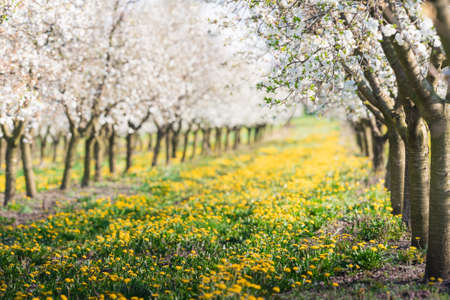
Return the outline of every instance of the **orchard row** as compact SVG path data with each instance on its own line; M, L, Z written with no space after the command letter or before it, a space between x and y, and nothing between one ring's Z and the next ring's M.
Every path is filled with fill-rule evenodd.
M238 43L228 43L225 36L217 34L217 27L209 23L207 17L216 10L191 1L181 4L176 1L67 1L28 0L24 1L10 1L2 7L0 29L0 139L6 149L2 155L6 164L5 179L5 206L15 195L19 147L25 176L28 196L33 197L36 193L30 147L40 145L43 149L48 142L58 148L65 139L63 157L58 159L65 161L64 173L61 179L61 190L70 188L78 144L84 143L84 166L82 186L88 186L91 179L91 160L99 161L100 148L107 144L111 171L114 171L115 141L121 137L126 138L126 170L130 169L134 138L143 135L154 135L152 166L156 164L163 138L172 145L171 156L175 156L179 144L180 135L184 135L185 153L192 131L194 151L199 131L203 131L203 145L209 148L212 130L217 141L227 141L233 131L235 144L239 143L238 133L242 127L251 127L259 138L265 126L290 118L296 112L288 109L269 109L260 105L261 95L256 90L257 72L265 67L263 63L257 68L248 62L246 55L234 55L243 46ZM95 173L97 178L99 173L97 165Z
M389 156L387 164L387 181L391 194L391 202L394 215L402 214L412 233L411 244L428 249L426 277L434 276L450 279L450 99L448 59L450 52L450 4L448 0L425 1L390 1L282 0L278 1L256 0L242 0L238 1L216 0L220 4L232 8L235 17L221 16L226 19L223 26L242 23L255 28L261 39L265 40L275 61L273 73L260 86L270 93L287 89L292 97L280 101L289 103L304 102L319 111L332 111L349 120L353 125L362 149L373 158L374 172L378 172L385 167L384 145L389 142ZM269 97L275 103L280 102L279 96L275 94Z

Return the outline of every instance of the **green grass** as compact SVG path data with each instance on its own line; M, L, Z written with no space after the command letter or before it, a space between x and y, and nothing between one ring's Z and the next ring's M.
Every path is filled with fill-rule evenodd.
M63 208L56 215L25 225L14 227L6 220L0 219L0 297L4 299L46 297L58 299L63 295L71 299L87 299L91 297L111 299L126 297L175 299L206 298L233 299L259 297L270 299L365 299L418 297L422 295L430 298L449 299L440 283L432 285L420 283L424 256L422 251L400 244L408 239L408 234L400 219L391 215L388 194L381 185L367 187L363 184L369 175L367 161L339 145L338 123L306 117L295 121L296 127L290 129L295 138L273 141L219 157L202 158L192 162L153 169L146 165L147 159L137 159L137 168L131 177L124 177L119 183L133 185L136 195L113 198L86 196Z

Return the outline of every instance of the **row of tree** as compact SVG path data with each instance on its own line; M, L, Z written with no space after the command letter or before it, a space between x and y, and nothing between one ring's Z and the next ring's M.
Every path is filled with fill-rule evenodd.
M36 0L10 1L1 9L0 40L0 138L3 142L6 179L4 205L16 195L16 178L19 154L22 158L28 196L36 195L30 147L40 143L43 150L49 142L56 150L64 139L64 170L60 189L70 189L78 149L83 142L83 173L81 186L89 186L92 177L100 178L101 148L108 148L111 172L115 171L115 142L120 137L126 138L126 170L131 169L134 140L143 135L153 135L153 166L157 163L162 140L172 145L172 158L176 155L180 135L184 134L185 141L194 136L193 149L196 147L198 132L202 131L206 153L210 145L209 138L212 134L220 141L220 135L226 144L231 131L237 134L242 127L255 128L259 135L266 124L276 123L289 116L288 109L269 109L260 105L261 95L255 88L259 73L269 67L260 50L238 54L242 46L239 41L231 43L225 41L226 35L218 35L216 27L208 23L208 17L216 11L193 1L179 2L174 0L134 1L125 0L103 1ZM97 162L93 177L91 167L93 159ZM257 64L247 59L249 55L257 59Z
M83 157L84 157L83 174L81 181L81 187L88 187L91 181L99 182L102 178L102 171L105 159L108 165L109 175L117 174L117 163L120 157L124 156L125 166L123 173L128 173L133 166L133 156L137 151L149 156L149 166L155 167L161 159L162 153L167 166L172 160L177 159L182 163L188 160L192 160L198 156L217 155L231 150L235 150L245 141L247 145L255 144L261 141L267 132L267 124L260 124L253 127L223 127L209 128L197 126L184 128L172 126L158 128L156 133L149 133L144 136L141 132L135 131L123 137L118 136L114 131L103 133L97 136L91 149L84 148ZM48 151L48 136L37 137L33 142L27 141L23 135L12 152L7 143L11 141L0 139L0 166L5 165L5 197L3 203L5 207L16 195L16 180L18 163L21 162L25 179L26 195L32 198L37 195L36 183L33 168L33 161L40 160L42 166L43 161L48 158L54 163L58 162L61 147L65 154L69 149L69 139L60 135L51 141L52 149ZM66 189L69 183L62 181L61 189ZM86 151L92 151L93 156L86 156ZM81 149L74 149L70 151L77 152ZM89 171L92 167L94 167L93 174ZM73 158L79 157L81 155L74 155ZM39 147L39 151L32 151ZM88 161L85 157L90 157Z
M255 24L260 37L266 41L276 62L273 74L260 86L270 92L286 88L291 96L284 100L288 102L305 102L319 110L338 109L354 126L361 149L373 157L374 168L377 172L384 167L383 151L385 142L389 142L389 155L387 163L387 184L390 190L393 214L403 214L412 231L411 244L428 249L427 254L426 276L450 279L450 99L448 59L450 52L450 4L448 0L419 1L365 1L283 0L277 1L251 0L231 1L223 0L215 2L232 8L234 15L229 13L221 17L227 19L227 25L244 21L247 25ZM279 103L278 96L273 96L269 101Z

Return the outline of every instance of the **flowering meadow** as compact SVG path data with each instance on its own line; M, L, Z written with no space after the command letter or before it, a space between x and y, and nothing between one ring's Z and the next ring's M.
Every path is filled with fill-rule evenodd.
M0 181L2 261L0 267L3 297L116 297L219 298L234 297L315 298L335 298L349 286L354 297L426 298L450 287L450 0L344 0L0 0ZM329 122L322 131L319 119L295 130L293 125L305 114L345 122L340 133ZM278 142L268 139L274 133L279 134ZM383 290L386 285L397 286L394 290ZM352 138L356 149L347 145Z
M366 181L370 169L368 159L356 156L334 124L322 121L308 121L310 128L295 128L296 138L268 141L254 147L219 157L204 158L185 164L174 164L168 167L148 168L140 158L131 176L140 180L139 194L114 198L80 198L77 209L66 207L44 219L16 226L4 224L0 226L0 299L15 299L222 299L300 298L307 293L324 290L338 297L340 288L348 286L342 278L379 270L390 264L407 266L423 264L423 252L413 247L403 247L397 242L406 234L400 216L392 216L388 193L381 184L368 187ZM417 285L430 295L436 292L431 281L427 286ZM386 290L379 286L377 292L386 294Z

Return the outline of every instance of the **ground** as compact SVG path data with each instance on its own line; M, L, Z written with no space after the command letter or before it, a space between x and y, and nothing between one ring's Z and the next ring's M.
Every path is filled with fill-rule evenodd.
M174 299L204 298L343 299L449 299L449 284L437 278L431 283L422 282L424 267L424 251L408 245L409 236L399 217L391 216L388 193L381 183L371 186L366 185L372 180L368 160L356 154L345 128L334 122L302 117L293 127L279 131L263 143L226 155L199 159L186 164L175 163L169 167L149 168L149 153L141 153L136 158L136 166L128 176L116 176L87 190L76 189L63 193L51 189L57 182L58 166L52 167L52 172L41 171L40 175L49 182L38 200L19 199L3 212L0 228L0 297L7 299L40 297L83 299L90 297L110 299L127 298L159 298ZM41 204L45 198L45 209Z

